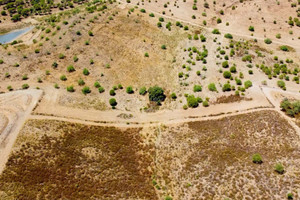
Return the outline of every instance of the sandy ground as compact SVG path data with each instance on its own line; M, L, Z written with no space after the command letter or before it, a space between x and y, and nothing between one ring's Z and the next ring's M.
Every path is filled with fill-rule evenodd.
M6 118L6 123L3 125L2 123L2 131L0 135L0 173L4 169L5 165L18 134L27 118L30 114L32 110L36 105L40 97L41 97L42 91L36 90L29 90L27 91L18 91L11 93L4 94L0 95L0 105L1 115L5 117L2 118Z
M289 16L293 16L296 17L295 9L292 9L289 2L280 2L280 5L276 5L276 2L258 1L244 1L244 3L238 3L240 2L235 0L227 1L219 1L216 5L212 6L212 2L207 2L211 4L209 9L203 8L203 2L199 2L196 4L198 8L197 10L192 10L193 2L192 0L184 2L177 2L176 6L171 4L166 8L163 6L169 2L165 0L157 2L151 1L142 3L142 1L136 0L130 2L132 3L127 3L124 0L118 1L131 7L139 5L140 8L145 8L148 13L153 13L163 17L180 21L195 26L200 26L208 30L212 30L217 27L222 32L229 33L249 39L255 39L262 41L267 38L271 38L274 43L281 45L288 45L294 47L298 53L300 50L300 43L298 38L300 34L298 26L290 27L286 22ZM250 25L255 27L255 31L253 37L248 29ZM216 18L220 17L224 21L220 24L216 24ZM274 36L278 33L281 33L282 39L278 39ZM224 10L225 15L220 15L219 10ZM202 25L203 20L208 22L207 26ZM201 12L206 12L207 16L203 17ZM196 19L192 20L191 16L196 15ZM236 10L231 10L232 6L236 6ZM293 31L293 35L289 35L289 31ZM229 21L229 26L224 25ZM164 10L165 14L161 14ZM275 20L277 24L273 24Z
M170 123L179 122L185 119L202 117L206 116L217 115L221 113L231 113L243 111L251 109L260 108L271 108L272 106L266 98L258 86L253 86L250 90L253 97L255 97L252 101L248 101L238 102L227 104L221 104L211 105L209 109L202 107L197 108L189 110L178 109L172 110L163 110L153 113L132 112L128 112L119 110L99 111L95 110L85 110L74 108L58 105L57 99L58 91L54 89L50 89L43 98L41 102L34 111L34 115L45 115L52 116L63 117L82 120L87 120L96 122L113 123L127 123L134 124L157 123ZM132 115L132 118L128 119L123 119L117 116L121 114Z

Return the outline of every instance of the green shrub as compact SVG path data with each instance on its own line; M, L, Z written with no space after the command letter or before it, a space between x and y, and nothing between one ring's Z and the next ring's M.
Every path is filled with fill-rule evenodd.
M252 157L252 162L257 164L261 164L263 162L262 159L261 155L259 154L254 154Z
M166 97L164 93L164 90L161 88L157 86L153 86L155 87L150 87L148 91L149 95L149 100L152 101L159 103L164 101Z
M200 85L194 85L193 91L196 92L201 92L202 90L202 86Z
M58 63L57 62L53 62L52 66L53 68L57 68L58 67Z
M231 91L231 85L228 83L227 83L223 85L222 90L223 92L227 91Z
M101 87L100 83L97 81L94 83L94 87L97 88Z
M146 87L141 87L143 88L140 88L139 93L140 95L144 95L148 92L147 91Z
M4 62L1 58L0 60L0 64L3 64Z
M27 84L23 84L22 87L22 89L28 89L30 86Z
M248 30L252 32L254 32L255 31L253 26L249 26L249 29Z
M272 42L272 40L268 38L263 41L267 44L271 44Z
M206 41L206 37L202 34L201 33L200 38L201 42L205 42Z
M68 80L67 79L65 75L61 75L60 78L60 80L64 81Z
M98 89L98 92L101 93L105 92L105 90L101 85Z
M75 70L74 66L73 65L69 65L67 68L67 71L70 72L74 72Z
M278 88L279 87L283 89L285 89L285 82L281 80L277 81Z
M242 61L247 62L245 61L252 62L252 58L251 55L246 55L242 57Z
M252 87L252 82L249 80L244 82L245 89L249 89L247 88Z
M211 32L214 34L220 34L220 31L217 29L215 29Z
M223 36L228 39L233 39L233 36L230 34L228 33Z
M177 97L175 93L173 93L172 92L171 97L173 100L177 99Z
M26 74L22 76L22 80L27 80L28 79L28 75Z
M173 200L173 198L169 196L167 196L166 195L165 200Z
M227 79L231 78L231 72L229 71L224 71L223 73L223 77Z
M126 89L126 93L131 94L135 93L134 92L132 86L128 86Z
M279 39L281 39L281 34L277 33L279 34L276 34L276 38Z
M293 194L292 193L288 193L287 195L287 199L289 200L293 200Z
M40 53L40 49L35 49L35 53Z
M282 164L278 163L277 163L274 168L274 169L277 173L282 174L284 173L284 168Z
M94 36L93 32L92 31L88 31L88 35L90 36Z
M284 45L279 47L281 48L280 49L283 51L289 51L288 47Z
M292 117L294 117L300 113L300 101L296 101L292 102L287 99L284 99L280 104L280 109L281 107L282 111L286 112L286 114Z
M11 85L9 85L8 87L7 85L7 90L10 91L14 90L13 89Z
M223 63L222 61L222 67L224 68L228 68L229 66L228 61L224 61Z
M216 87L214 83L211 83L208 85L208 89L211 91L217 91Z
M140 12L145 13L146 13L146 10L145 9L141 9Z
M193 95L188 95L187 100L188 107L190 107L194 108L198 107L199 103L198 104L198 99Z
M166 45L162 45L161 48L165 50L166 49Z
M83 69L83 74L87 76L90 74L89 70L86 68Z
M61 53L59 55L59 59L64 59L65 57L65 55Z
M204 3L204 7L207 8L209 8L209 4L205 1Z
M152 13L150 13L149 15L150 17L154 17L156 16Z
M205 107L208 107L209 105L208 101L203 101L202 105Z
M235 66L231 66L233 67L230 67L230 72L232 73L236 73L237 71Z
M91 92L90 88L87 86L86 86L82 88L82 92L83 94L87 94Z
M75 90L73 86L68 86L67 89L68 92L74 92Z
M240 79L236 78L235 79L237 85L242 85L242 81Z
M115 90L111 89L109 93L110 93L111 96L115 96L116 95Z
M80 86L85 85L85 84L84 80L80 78L78 81L78 85Z
M117 105L117 102L115 98L111 98L109 101L109 104L114 107L115 106Z
M77 56L76 55L73 57L73 61L76 62L79 60Z
M123 86L120 84L118 84L118 89L123 89Z

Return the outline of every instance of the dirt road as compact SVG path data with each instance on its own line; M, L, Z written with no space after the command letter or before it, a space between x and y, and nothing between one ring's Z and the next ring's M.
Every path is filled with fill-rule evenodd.
M0 136L0 174L4 168L7 161L10 153L18 134L27 118L37 103L42 94L42 90L24 90L22 91L18 91L4 94L0 95L0 107L1 113L6 117L8 121Z

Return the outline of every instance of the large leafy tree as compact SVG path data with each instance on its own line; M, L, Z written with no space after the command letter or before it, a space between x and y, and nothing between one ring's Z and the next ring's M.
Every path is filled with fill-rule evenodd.
M159 103L164 101L166 97L164 93L164 91L161 87L155 86L154 87L150 87L148 91L149 93L149 100L152 101Z

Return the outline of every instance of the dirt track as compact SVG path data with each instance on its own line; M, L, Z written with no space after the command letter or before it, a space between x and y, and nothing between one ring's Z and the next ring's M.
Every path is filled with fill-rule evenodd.
M36 105L43 91L37 90L28 90L26 91L17 91L12 93L8 93L0 95L0 106L1 112L6 118L8 122L3 125L6 125L2 130L0 137L0 174L4 168L8 158L11 150L18 135L18 134L27 118L30 114L33 109Z
M191 121L209 120L218 119L226 116L230 116L264 110L274 110L279 112L292 125L300 136L300 128L294 123L292 119L283 114L280 110L279 104L283 97L287 95L300 98L299 94L291 92L285 92L278 89L267 87L260 89L257 86L252 88L259 91L256 100L233 103L213 105L208 109L198 108L186 111L182 110L165 110L154 113L126 113L134 115L132 119L124 119L117 116L125 112L119 111L107 111L85 110L77 109L55 105L56 101L55 95L51 94L51 98L46 101L40 103L35 111L35 114L31 114L42 94L42 90L36 90L18 91L0 95L0 98L2 119L8 119L2 121L1 145L0 150L0 172L3 170L15 141L24 123L28 119L41 119L58 120L77 123L81 123L91 125L98 125L113 126L127 128L132 127L151 126L161 124L178 124ZM281 99L277 96L282 94Z

